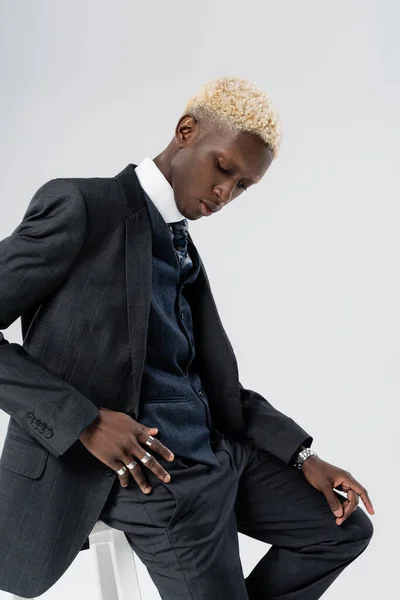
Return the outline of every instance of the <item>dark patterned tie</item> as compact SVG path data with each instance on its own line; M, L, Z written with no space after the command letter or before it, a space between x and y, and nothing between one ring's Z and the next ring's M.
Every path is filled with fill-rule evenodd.
M173 234L173 242L178 258L181 269L185 268L187 266L192 266L192 262L189 255L187 251L188 239L188 223L186 218L182 220L177 222L169 223Z

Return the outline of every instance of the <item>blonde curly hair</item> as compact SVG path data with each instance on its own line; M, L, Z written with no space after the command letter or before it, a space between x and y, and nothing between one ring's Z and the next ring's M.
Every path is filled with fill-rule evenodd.
M221 77L205 83L186 103L183 114L191 113L201 123L200 127L206 132L216 128L227 129L233 134L245 131L256 134L272 149L275 159L279 151L282 137L280 119L268 95L251 82L245 79L237 77Z

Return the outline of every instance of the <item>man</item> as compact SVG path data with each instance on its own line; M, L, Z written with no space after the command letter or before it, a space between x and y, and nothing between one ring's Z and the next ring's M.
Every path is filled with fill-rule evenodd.
M170 143L159 155L128 166L114 178L51 179L35 193L19 226L0 245L0 328L6 328L21 315L23 346L7 342L0 333L0 407L11 416L0 462L0 588L29 598L43 593L64 573L84 544L97 518L124 532L132 548L144 562L163 599L220 600L310 600L319 598L345 567L364 551L372 535L372 522L358 505L360 496L371 515L374 511L366 490L349 473L320 459L310 448L313 437L257 393L240 385L234 353L219 317L202 261L188 231L188 221L212 215L262 179L280 147L280 121L267 95L245 79L223 77L207 83L188 101ZM238 531L273 545L245 581L242 572L238 549Z

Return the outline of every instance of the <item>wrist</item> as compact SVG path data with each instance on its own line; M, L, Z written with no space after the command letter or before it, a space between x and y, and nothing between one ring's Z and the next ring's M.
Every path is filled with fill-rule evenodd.
M300 469L303 473L312 466L315 462L319 460L319 458L317 454L307 457L300 466Z
M299 470L303 470L303 467L307 461L314 458L314 460L318 458L318 456L316 452L312 450L310 449L312 448L301 447L300 451L297 454L294 461L293 466L299 469ZM312 462L314 462L313 459Z
M95 428L99 421L99 413L98 413L95 418L81 433L79 437L79 441L83 441L88 438L88 436L92 433L94 428ZM99 411L101 410L100 408Z

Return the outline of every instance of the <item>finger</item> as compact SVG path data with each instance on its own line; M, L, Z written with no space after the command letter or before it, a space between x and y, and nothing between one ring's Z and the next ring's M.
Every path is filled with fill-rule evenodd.
M148 494L152 489L143 472L143 471L137 461L133 459L128 464L134 463L132 467L128 469L130 473L135 481L142 491L143 493Z
M369 514L373 515L375 512L367 491L361 484L352 477L349 477L345 483L349 485L349 488L355 491L361 498Z
M343 513L342 517L336 519L336 524L341 525L352 513L357 507L359 502L359 497L353 490L349 490L347 497L348 498L343 504Z
M137 438L140 435L146 435L144 436L153 435L157 435L158 433L158 428L154 427L155 428L148 427L137 421L131 417L130 418L134 421L136 430L135 429L134 434Z
M136 423L139 429L139 434L136 435L137 438L140 433L140 435L150 436L148 435L157 435L158 433L158 428L150 428L141 424L136 421Z
M146 446L146 448L151 448L151 451L159 454L168 461L172 461L174 458L174 454L156 438L152 439L150 444L146 444L149 438L149 433L150 429L142 425L143 430L141 430L137 436L137 440L142 444Z
M122 476L118 475L122 486L126 488L129 482L129 477L132 476L135 481L142 491L147 494L151 491L151 487L144 475L142 470L136 460L131 456L130 459L127 455L121 462L119 467L125 466L127 470ZM128 467L131 463L133 467Z
M162 482L168 483L171 478L170 474L166 471L156 459L153 455L143 449L143 448L139 447L139 449L136 455L145 467L149 468Z
M125 488L128 484L129 478L129 472L127 468L125 472L122 476L117 473L118 479L119 477L120 485ZM112 467L116 472L125 466L123 463L119 462Z
M118 475L120 481L120 485L123 487L127 487L129 480L129 471L127 470L124 475ZM122 464L121 466L118 468L122 468Z
M333 513L337 517L341 517L343 513L342 505L329 484L326 484L321 490L323 494L324 494L329 506Z

